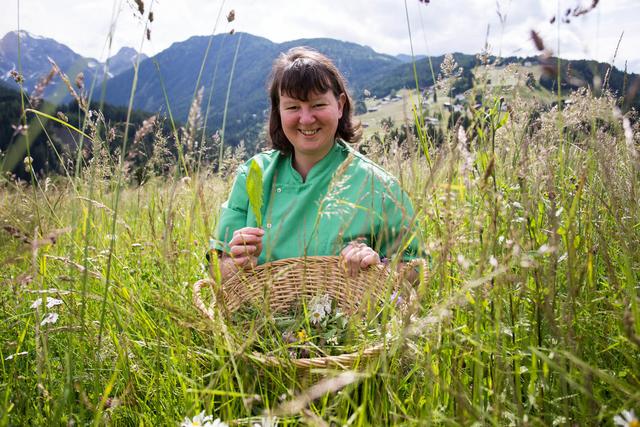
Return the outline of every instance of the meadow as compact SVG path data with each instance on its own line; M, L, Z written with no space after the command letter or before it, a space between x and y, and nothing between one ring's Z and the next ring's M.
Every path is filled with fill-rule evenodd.
M142 126L130 145L146 135L154 140L154 152L145 169L142 184L129 168L131 159L105 150L111 134L99 114L85 114L84 141L93 153L64 176L42 177L32 172L30 183L3 176L0 185L0 321L0 425L176 425L202 412L229 425L416 425L613 425L614 416L626 410L640 410L640 184L639 124L635 111L621 111L621 101L606 90L580 90L550 105L517 89L486 85L479 75L470 98L482 97L485 108L466 108L464 121L441 120L442 143L436 144L427 133L422 102L414 97L413 130L400 145L391 138L361 142L369 157L393 173L412 197L429 259L427 276L418 284L415 311L404 318L380 356L351 368L298 371L292 365L266 366L229 336L260 339L220 317L216 322L205 318L192 304L192 283L210 275L205 256L221 203L225 200L237 165L244 159L242 149L225 148L220 169L199 162L188 132L180 133L178 158L166 152L167 139L152 122ZM442 70L439 89L446 92L454 76Z

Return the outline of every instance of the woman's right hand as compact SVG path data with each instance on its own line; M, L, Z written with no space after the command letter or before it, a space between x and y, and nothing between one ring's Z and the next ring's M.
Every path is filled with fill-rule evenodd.
M250 266L256 266L258 257L262 250L262 238L264 234L264 230L260 228L250 227L244 227L233 232L233 237L229 243L229 255L235 265L240 268L246 268Z

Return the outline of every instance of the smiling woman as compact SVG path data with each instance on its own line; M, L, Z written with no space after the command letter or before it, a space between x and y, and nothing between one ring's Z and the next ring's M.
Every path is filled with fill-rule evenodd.
M411 202L395 178L349 146L360 138L360 126L352 121L352 104L345 79L329 58L310 48L299 47L279 56L274 62L270 84L271 110L269 124L270 143L274 149L257 155L239 168L229 199L223 204L216 234L210 247L222 256L221 268L223 278L228 278L239 270L278 259L317 255L342 255L351 275L356 275L359 270L382 262L384 258L399 256L403 262L419 257L419 244L414 225L414 214ZM262 168L262 204L259 217L265 218L263 228L258 227L259 222L251 209L246 185L249 168L253 161Z

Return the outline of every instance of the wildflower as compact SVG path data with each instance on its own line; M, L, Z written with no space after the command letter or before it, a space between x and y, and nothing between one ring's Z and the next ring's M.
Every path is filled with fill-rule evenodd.
M314 297L310 302L309 309L310 309L311 317L310 322L316 324L319 322L327 315L331 313L331 300L329 295L325 295L319 296Z
M467 270L470 266L470 262L461 254L458 254L457 259L458 264L462 267L463 270Z
M253 427L277 427L278 425L278 420L276 417L270 416L263 416L260 421L259 423L255 423L254 422Z
M290 344L295 343L296 341L295 335L291 332L289 331L287 331L282 334L282 338L285 343Z
M46 306L47 308L51 308L62 304L63 302L62 300L50 297L46 297ZM44 301L44 298L40 298L36 300L31 304L30 308L35 309L41 305Z
M545 255L545 254L553 252L556 249L546 244L544 244L538 249L538 253L541 255Z
M58 318L59 317L57 313L47 313L47 314L43 320L42 321L40 325L43 326L47 324L54 324L57 322Z
M403 298L400 296L398 291L394 291L391 296L390 299L391 302L396 306L397 306L403 303Z
M613 417L613 421L615 425L623 427L640 427L640 420L636 416L633 410L623 410L622 413Z
M298 342L299 341L303 342L307 340L308 336L305 330L303 329L297 333Z
M51 308L55 306L60 305L64 302L63 301L59 299L48 297L47 298L47 302L46 306L47 308Z
M498 262L496 258L492 255L489 260L490 265L495 268L499 267L498 266Z
M191 419L186 417L180 426L183 427L228 427L228 424L224 423L218 418L212 421L212 415L205 416L205 411L203 411Z

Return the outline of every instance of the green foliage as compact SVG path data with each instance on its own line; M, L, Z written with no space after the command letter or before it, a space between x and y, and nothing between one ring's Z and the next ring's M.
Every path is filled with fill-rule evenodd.
M109 119L92 113L85 129L94 144L63 159L81 158L79 175L48 177L32 174L33 185L4 177L0 184L0 383L0 425L89 424L133 425L174 424L203 411L234 425L252 425L262 414L275 414L280 425L322 424L345 425L608 425L619 411L640 408L640 301L637 285L640 281L640 158L635 137L640 130L633 113L619 114L620 101L609 92L575 91L562 108L543 104L516 91L508 95L508 115L503 106L503 94L475 81L471 96L485 102L456 114L443 111L438 123L427 125L417 112L411 130L399 131L393 120L386 120L389 134L367 142L371 159L396 175L412 199L430 269L415 288L407 313L395 322L383 316L375 318L385 347L377 358L359 360L351 372L338 369L298 370L285 362L276 366L262 363L251 346L269 338L263 330L227 322L222 298L212 309L214 321L203 317L194 307L191 284L208 274L204 259L208 240L233 179L224 173L214 175L201 165L195 136L187 129L174 140L190 158L189 176L156 177L149 173L137 186L126 187L128 155L115 156L118 144L108 138ZM148 142L160 166L175 171L175 157L158 155L168 146L163 132L137 133L144 124L126 130L137 151ZM358 336L344 334L343 318L327 319L317 342L337 337L360 351L368 330ZM242 153L228 151L218 171L232 170ZM48 131L47 148L56 147L53 123L43 125ZM83 110L69 121L81 124L89 114ZM219 287L205 290L212 301L221 295ZM307 333L313 335L314 327L296 324Z
M262 216L261 212L263 201L262 197L263 195L263 187L262 170L259 164L253 159L250 164L246 185L246 189L249 199L249 203L252 211L256 219L258 228L262 226Z

